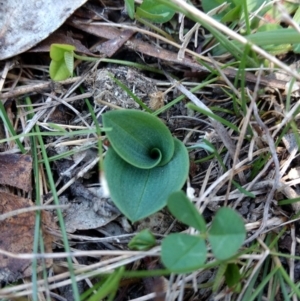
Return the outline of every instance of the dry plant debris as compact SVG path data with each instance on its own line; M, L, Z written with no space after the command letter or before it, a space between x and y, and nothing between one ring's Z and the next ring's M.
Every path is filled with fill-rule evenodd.
M2 191L0 191L0 214L10 213L8 212L16 211L15 215L0 222L0 249L15 254L32 253L34 235L35 219L35 213L31 211L23 213L18 213L19 209L34 207L34 203L30 200ZM13 282L21 278L27 277L32 274L32 262L30 259L26 259L11 257L1 253L0 256L0 281ZM47 228L55 228L50 212L42 212L42 225L41 230L43 234L43 241L46 252L51 254L53 238L51 234L47 232ZM42 270L51 266L52 262L52 259L38 260L38 271Z
M249 100L244 114L234 114L233 99L241 100L241 89L231 84L237 76L238 69L222 66L227 58L209 58L187 48L183 60L178 59L178 52L181 47L180 41L167 41L163 38L159 39L152 29L124 18L120 11L124 5L123 1L88 1L87 5L79 9L60 29L34 48L11 61L1 61L0 94L11 121L19 135L28 130L26 97L30 97L33 106L30 130L38 125L44 135L52 132L53 125L65 129L66 135L43 137L47 154L51 159L50 164L60 204L69 206L62 211L69 241L74 255L74 266L81 293L94 284L94 274L111 272L119 266L127 265L128 270L147 270L162 268L158 261L159 248L137 254L128 250L127 244L134 234L142 229L151 228L159 243L161 237L171 232L189 231L176 221L164 210L131 226L119 217L119 213L99 186L97 141L104 137L95 133L81 134L71 138L68 134L73 131L94 129L95 125L84 99L88 98L98 121L101 126L101 113L111 109L141 108L111 77L118 79L146 105L158 114L175 136L191 148L189 153L191 164L189 181L186 188L192 200L208 222L219 208L229 204L243 216L248 233L246 247L257 241L257 253L245 254L239 258L240 269L252 275L270 253L264 242L265 236L274 239L281 229L285 229L279 240L279 251L299 256L296 248L298 227L291 218L299 211L299 204L282 207L277 203L285 198L299 198L299 160L296 134L291 131L283 133L290 122L298 123L299 96L296 91L290 95L291 107L287 111L285 105L290 78L286 75L274 78L266 72L244 72L245 85L244 96ZM216 282L217 268L212 268L176 277L161 277L138 282L132 279L123 281L117 301L141 297L147 299L154 298L157 291L171 294L184 300L223 300L240 296L224 286L222 279L213 289L211 283ZM31 275L31 260L19 259L17 255L32 252L34 213L29 212L16 215L0 222L0 249L13 253L15 257L0 255L0 281L11 282ZM49 81L47 66L49 62L48 51L51 43L66 43L76 46L78 53L102 58L97 64L81 63L76 69L77 76L59 83ZM30 192L31 155L10 154L15 144L2 143L0 160L0 183ZM67 253L54 263L53 275L48 277L51 293L67 300L71 298L67 291L72 289L66 259ZM62 233L53 226L49 212L43 212L43 235L46 253L51 257L52 249L62 253ZM240 136L231 128L226 127L225 136L216 131L216 121L187 107L190 98L197 99L219 116L239 128ZM30 194L32 201L7 192L0 192L1 214L20 209L34 206L35 193ZM178 77L179 81L167 80L163 75L150 71L139 71L135 68L120 66L104 61L107 57L132 61L163 70ZM14 43L4 39L1 30L0 43L0 59L13 56L33 46L40 40L23 32L23 36L31 39L15 49L3 52L4 46ZM41 193L48 204L55 198L49 188L49 179L42 165L41 148L39 144ZM209 75L210 71L195 60L203 60L211 68L219 72L218 78L213 82L190 94L184 91L195 86ZM290 273L292 281L299 282L299 263L282 259L281 265ZM210 157L211 152L196 145L203 143L204 139L208 140L218 152L220 159ZM24 295L31 295L32 287L26 290L20 285L15 284L14 291ZM44 37L57 28L72 10L61 16L59 22L48 30ZM76 156L87 149L92 150L90 155L79 161ZM52 266L51 258L39 262L40 268ZM30 141L25 136L23 145L30 153ZM38 285L41 291L48 290L47 286L39 279ZM241 281L245 291L252 278ZM52 159L67 152L73 153L65 158ZM52 229L56 236L54 245L52 236L45 229ZM12 136L3 131L0 139ZM2 18L5 30L9 19ZM0 297L8 291L0 288ZM239 183L239 187L232 185L232 180ZM282 142L276 143L282 133ZM107 148L104 140L103 152ZM0 19L3 12L0 7ZM82 95L79 87L85 91ZM1 120L1 131L4 126Z
M126 93L112 78L116 78L128 87L144 103L149 106L157 105L155 101L155 95L158 91L156 84L151 78L148 78L140 72L133 68L124 67L120 66L121 67L106 68L97 70L91 77L87 78L86 84L92 87L89 90L93 93L95 101L101 105L106 104L110 104L117 107L127 109L136 109L140 107L138 103L133 100L131 96Z
M31 178L32 164L32 160L31 156L26 155L14 154L0 154L0 185L9 185L23 190L29 192L32 188Z
M97 196L91 193L93 197L91 199L87 199L82 197L77 197L73 200L69 200L64 197L60 197L60 204L66 204L70 206L63 211L64 215L64 219L66 224L66 228L69 233L73 233L77 230L83 230L96 229L102 227L116 219L119 215L113 205L109 205L110 199L103 197L102 189L100 188Z

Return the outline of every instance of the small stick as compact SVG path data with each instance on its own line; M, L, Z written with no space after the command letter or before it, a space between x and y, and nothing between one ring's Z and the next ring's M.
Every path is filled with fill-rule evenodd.
M33 85L28 85L22 86L17 88L12 91L0 94L0 98L5 100L9 98L14 98L25 94L34 93L39 93L44 90L54 88L55 90L55 85L57 85L57 84L51 81L46 81L48 82L45 82ZM66 85L71 84L81 79L81 77L75 77L62 81L58 83L60 85Z
M25 208L23 208L11 211L0 215L0 221L3 221L8 218L25 213L33 211L44 210L52 210L60 208L61 209L65 209L69 207L69 205L48 205L44 206L36 206Z

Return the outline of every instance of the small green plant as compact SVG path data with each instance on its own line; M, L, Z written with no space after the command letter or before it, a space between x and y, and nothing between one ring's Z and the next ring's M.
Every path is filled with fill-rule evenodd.
M105 300L114 300L120 284L120 282L123 276L125 269L124 265L113 272L113 273L108 276L104 277L103 279L87 290L81 295L80 300L93 301L104 300L105 297L106 299Z
M182 191L177 191L169 196L167 204L170 211L178 220L187 225L194 228L199 231L199 235L191 235L183 233L179 233L171 234L162 240L162 251L161 255L163 264L172 272L177 273L184 273L196 270L204 265L207 254L206 239L208 239L213 253L216 259L224 262L234 256L244 241L246 236L246 232L243 220L233 209L227 207L223 207L218 210L208 230L203 217L185 195ZM236 285L236 281L229 277L230 271L232 271L232 266L228 266L227 279L228 283L232 286ZM235 267L234 272L235 279L238 278Z
M121 212L130 220L134 222L150 215L156 212L164 207L170 194L176 191L180 190L187 178L189 167L189 159L187 150L183 143L177 139L172 137L171 133L164 123L157 118L148 113L136 110L121 110L117 111L111 111L103 114L103 127L113 129L107 132L107 137L111 145L106 153L104 161L104 170L110 193L112 199Z
M64 80L73 75L74 63L74 58L87 61L96 61L100 59L96 58L77 55L74 51L75 47L71 45L65 44L52 44L50 48L50 56L51 60L49 70L50 78L55 81Z
M142 18L144 18L155 23L163 23L167 22L171 20L175 14L175 11L171 8L170 7L160 3L159 1L155 0L144 0L141 5L137 6L136 11L136 16ZM132 0L125 0L125 3L128 14L133 20L135 16L135 10L134 1Z
M51 79L52 79L57 81L65 79L71 76L72 76L73 72L74 64L74 53L75 47L71 45L63 44L52 44L50 48L50 56L51 60L49 70Z
M58 81L66 79L72 76L74 67L74 58L76 58L85 61L96 61L100 59L96 58L84 56L81 56L75 53L75 48L73 45L63 44L52 44L50 48L50 56L51 60L49 69L50 77L53 81ZM144 18L149 20L155 23L163 23L167 22L171 20L175 14L175 11L171 8L167 6L162 4L155 0L144 0L142 4L136 8L136 13L135 10L134 0L125 0L126 9L129 15L133 20L136 16L140 18Z
M128 243L128 247L131 249L142 251L147 250L156 245L156 240L154 236L149 229L144 229L132 238L132 240Z

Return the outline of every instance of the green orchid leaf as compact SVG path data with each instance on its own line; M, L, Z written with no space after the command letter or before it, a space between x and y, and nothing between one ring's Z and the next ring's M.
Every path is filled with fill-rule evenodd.
M163 263L171 272L178 273L185 273L193 271L199 269L205 262L207 253L206 248L205 241L203 238L182 233L178 233L174 234L171 234L164 238L162 242L162 246L161 257Z
M225 2L222 0L202 0L201 4L202 4L203 11L206 13L208 13L210 11L223 4ZM230 0L229 2L231 2Z
M72 75L69 70L64 61L65 60L57 61L52 60L50 63L49 72L50 76L52 80L57 81L64 80L68 78Z
M182 142L172 137L175 147L174 154L169 163L162 166L158 166L151 169L140 169L124 161L112 147L109 148L104 159L104 170L110 193L112 199L121 212L129 219L134 222L150 215L161 209L166 205L168 196L172 193L181 189L187 177L189 168L189 159L187 150ZM145 138L144 134L135 144L140 140ZM125 141L120 137L121 140Z
M55 81L58 81L66 79L72 75L73 74L74 62L74 53L75 47L71 45L63 44L52 44L50 48L50 56L52 60L50 63L49 72L51 79Z
M239 20L242 12L242 7L241 5L237 5L232 9L227 12L222 18L221 21L222 23L231 22L236 21L234 20Z
M138 7L136 11L137 15L142 18L144 18L156 23L164 23L170 21L173 17L175 13L173 12L166 12L159 14L152 14L147 11L142 9Z
M51 44L50 49L50 58L53 60L57 61L64 60L64 56L65 52L73 52L75 49L75 47L71 45L65 44Z
M103 116L103 127L110 127L114 130L107 132L107 136L114 150L123 160L136 167L146 169L150 169L156 166L162 166L168 163L173 156L174 150L174 140L168 128L156 117L144 112L135 110L120 110L107 112Z
M66 67L68 70L70 75L72 75L74 67L74 57L73 52L65 52L64 55L64 62L66 66Z
M298 53L299 55L300 51L300 44L298 43L299 44L294 44L292 45L293 49L293 52Z
M164 207L170 194L181 189L187 177L189 169L189 159L187 150L183 143L177 139L173 138L168 128L157 118L148 113L136 110L107 111L102 117L104 127L113 129L107 133L107 137L111 145L106 154L104 161L104 171L111 197L115 204L124 215L133 222L146 217L156 212Z
M247 190L235 181L233 180L232 182L235 187L242 193L249 197L254 198L257 196L251 192Z
M225 260L233 256L238 250L242 245L246 237L246 232L243 220L237 212L232 209L227 207L224 207L218 210L212 222L211 228L208 233L208 238L212 248L213 253L217 259L221 260Z
M170 21L173 17L175 13L175 11L169 7L163 4L160 4L158 1L154 0L144 0L140 7L137 8L136 12L139 17L148 19L153 22L160 23L164 23Z
M239 284L241 280L242 277L241 276L238 265L235 263L229 263L227 266L225 274L225 280L228 287L233 288Z
M134 19L134 15L135 11L134 6L134 0L125 0L125 4L126 8L128 14L131 19Z
M156 245L156 240L154 236L149 229L144 229L131 239L132 240L128 243L128 247L131 249L142 251L147 250Z
M203 217L192 203L186 196L183 191L178 191L176 192L175 192L169 196L167 204L170 211L177 219L183 223L192 227L202 232L202 233L206 232L206 225L205 221Z

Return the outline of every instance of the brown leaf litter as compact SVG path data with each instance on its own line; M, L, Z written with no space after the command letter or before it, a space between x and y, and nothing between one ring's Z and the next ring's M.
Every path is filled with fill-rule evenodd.
M23 190L29 192L32 188L31 180L32 160L31 156L27 155L13 154L0 154L0 184L5 185L9 185Z
M35 224L35 213L31 211L12 216L0 222L0 250L1 250L15 254L32 253ZM20 259L8 256L0 252L0 281L13 282L21 278L27 277L32 274L32 260L28 259ZM2 191L0 191L0 214L4 214L13 211L34 206L34 203L30 200ZM47 253L52 253L52 244L53 238L47 231L47 227L54 227L50 212L42 212L42 223L41 230L43 234L43 242ZM38 271L50 267L52 263L52 259L47 259L43 260L38 260Z
M36 220L35 219L35 212L29 210L34 207L34 203L30 199L26 199L8 192L0 190L0 275L0 281L13 282L21 278L27 277L32 274L32 260L28 259L15 258L7 255L9 253L13 254L17 256L23 253L32 253L33 249L34 232ZM32 190L31 172L32 170L32 159L30 155L14 154L0 154L0 183L4 189L8 189L7 184L11 188L18 188L28 192ZM42 225L41 230L45 251L51 253L53 239L52 235L48 232L47 228L55 228L51 213L43 211L41 217ZM49 268L52 264L52 259L38 260L37 269L33 272L40 271L45 268ZM5 215L7 218L2 219Z

